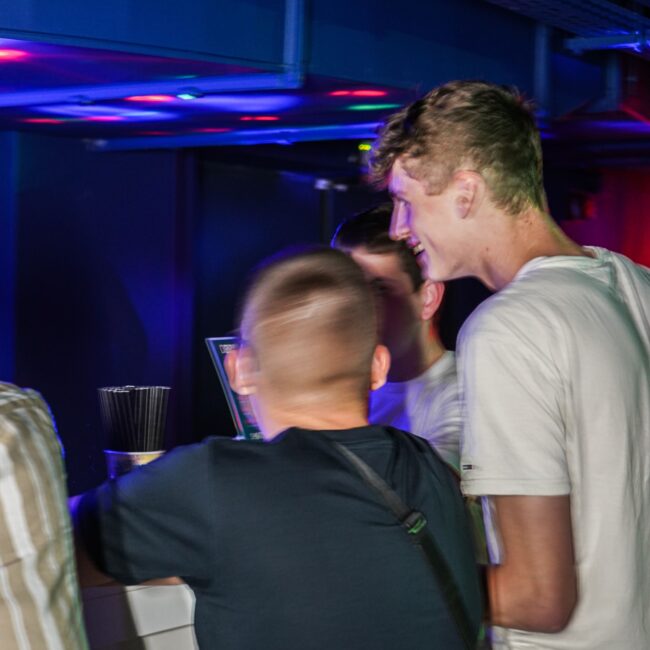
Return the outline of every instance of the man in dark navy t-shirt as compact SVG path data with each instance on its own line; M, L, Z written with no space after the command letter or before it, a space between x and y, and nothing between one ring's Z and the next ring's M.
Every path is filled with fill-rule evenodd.
M454 576L474 628L479 631L480 598L469 530L455 479L426 442L393 428L367 425L368 391L383 385L390 360L386 349L376 344L377 326L372 296L359 267L343 253L329 249L315 249L275 259L259 271L246 296L241 325L242 345L226 359L232 387L250 397L265 443L211 438L200 444L178 448L157 461L81 497L75 517L79 541L98 569L126 585L173 575L181 576L196 594L195 633L201 650L391 650L417 648L453 650L462 648L461 638L424 556L376 493L355 472L331 442L337 441L361 457L413 508L423 512L433 535Z

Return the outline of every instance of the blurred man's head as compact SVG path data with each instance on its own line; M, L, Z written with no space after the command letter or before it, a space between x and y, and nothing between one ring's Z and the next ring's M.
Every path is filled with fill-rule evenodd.
M371 172L376 183L389 189L394 198L392 235L406 239L414 249L424 247L423 264L429 278L443 280L470 275L481 277L480 260L485 248L485 238L494 234L494 223L482 217L495 213L511 219L531 211L544 212L546 207L542 178L542 159L540 137L531 108L516 90L480 81L455 81L434 89L421 99L391 116L384 126L376 143L371 160Z
M377 289L380 301L380 341L389 348L393 362L393 372L397 369L404 356L411 354L414 349L431 330L431 321L439 307L444 293L444 285L425 280L415 256L405 241L393 241L389 235L392 208L391 204L383 204L359 214L341 223L332 240L332 245L348 253L363 269L368 279ZM421 372L422 368L418 365L414 372Z
M289 426L301 426L305 428L346 428L363 424L367 416L368 391L384 382L389 360L385 348L377 348L377 325L373 295L360 267L342 252L325 248L317 248L277 256L258 270L245 296L240 327L242 343L240 350L229 359L228 366L231 382L237 391L250 395L263 433L268 437Z

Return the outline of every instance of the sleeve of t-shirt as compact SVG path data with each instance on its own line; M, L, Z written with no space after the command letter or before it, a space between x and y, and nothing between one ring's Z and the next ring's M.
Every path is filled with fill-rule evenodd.
M430 416L427 420L427 427L422 435L430 444L447 464L453 468L455 472L459 474L460 446L460 439L462 426L461 411L457 384L445 386L443 392L433 405Z
M205 574L206 545L213 544L209 513L211 497L206 474L209 448L203 444L178 448L160 459L105 484L83 496L77 510L78 527L87 551L100 570L123 584L133 584L156 578L175 576L200 580Z
M469 495L527 495L550 496L569 494L570 489L565 450L565 431L563 414L564 390L563 379L551 358L550 349L558 342L548 341L546 348L541 344L542 333L532 320L529 328L525 321L514 326L505 319L480 322L461 334L459 341L459 369L463 399L464 428L461 455L462 490Z

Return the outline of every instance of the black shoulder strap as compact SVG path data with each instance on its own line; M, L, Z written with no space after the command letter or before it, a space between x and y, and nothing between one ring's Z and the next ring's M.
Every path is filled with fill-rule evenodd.
M377 492L411 538L421 549L441 589L449 611L456 624L465 648L469 650L474 650L477 645L477 633L472 632L473 628L458 587L449 567L427 527L427 522L423 514L408 507L397 493L369 466L358 456L346 447L335 441L331 441L333 445L349 462L365 482Z

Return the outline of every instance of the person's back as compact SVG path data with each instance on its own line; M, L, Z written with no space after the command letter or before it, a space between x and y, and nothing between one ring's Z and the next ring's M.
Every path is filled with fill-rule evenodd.
M81 607L76 579L69 517L66 504L65 477L60 447L47 406L37 393L0 382L0 647L4 650L81 650L87 647L81 614Z
M183 577L196 593L195 627L200 647L243 650L301 648L313 649L390 650L401 647L462 648L461 636L423 553L374 490L365 484L334 443L338 442L359 456L392 486L410 508L421 510L455 580L476 635L480 618L480 598L470 535L461 498L452 474L425 441L398 430L367 425L367 394L369 385L383 382L387 357L375 351L372 299L360 269L341 252L322 250L292 256L269 267L247 298L242 326L243 347L226 362L234 388L249 394L267 443L213 439L178 450L82 499L79 514L81 533L99 567L121 582L135 582L174 574Z
M580 584L580 600L568 627L558 635L543 635L515 630L497 630L495 637L516 647L529 642L545 648L644 648L647 641L646 623L650 598L650 571L639 571L639 561L650 549L650 457L642 451L650 448L650 349L648 345L650 309L650 272L602 249L592 249L597 258L561 256L535 259L523 267L513 282L472 314L459 339L462 362L471 367L472 379L467 389L480 388L483 397L478 410L469 414L468 427L489 420L513 441L508 456L493 457L494 442L485 427L480 438L468 429L473 445L467 449L463 486L470 491L488 490L490 494L529 494L571 491L575 553ZM545 397L543 402L511 399L511 409L501 414L490 413L493 391L516 393L528 384ZM546 440L541 436L543 414L557 407L558 416L555 432L545 423ZM511 356L506 362L498 347L485 341L501 340L507 331ZM617 611L612 619L601 615L615 601ZM521 429L527 432L527 440L521 441ZM480 330L481 342L471 333Z

